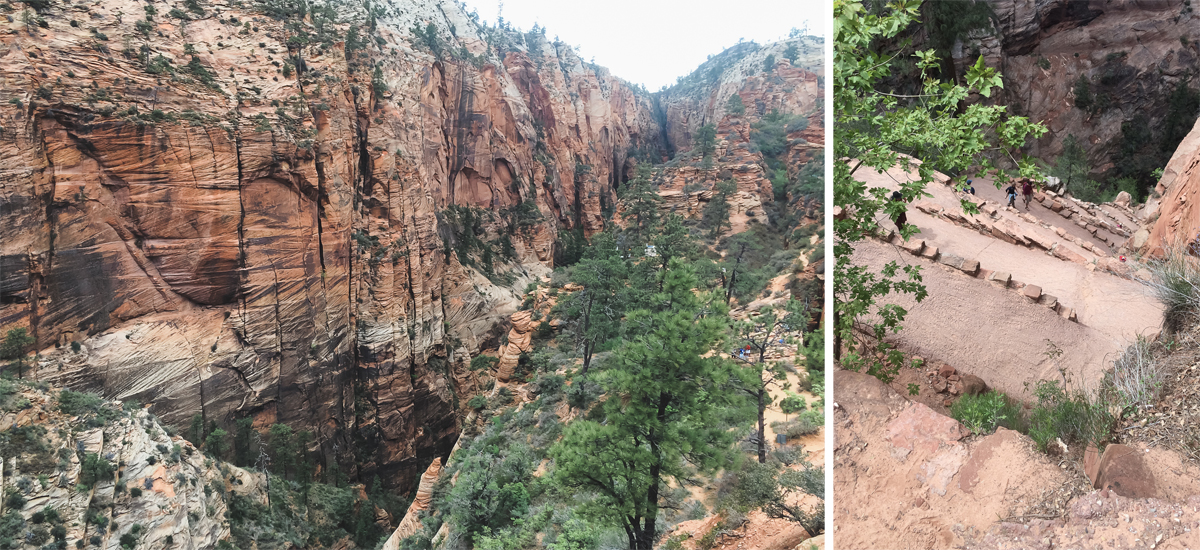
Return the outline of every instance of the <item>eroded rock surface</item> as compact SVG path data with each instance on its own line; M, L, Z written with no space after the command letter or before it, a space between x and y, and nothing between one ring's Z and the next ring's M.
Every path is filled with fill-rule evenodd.
M55 2L33 15L46 23L26 25L14 7L0 42L0 60L8 76L0 85L0 149L0 330L28 326L42 354L31 376L112 397L152 403L165 422L183 426L194 413L222 423L253 415L259 427L278 422L313 431L315 450L403 492L434 456L445 456L458 435L456 413L479 388L468 355L497 345L524 286L553 266L559 231L581 226L587 234L599 230L637 156L658 161L699 124L723 119L717 100L739 92L755 105L808 112L819 95L819 40L797 38L805 64L780 62L773 77L728 66L688 94L653 96L580 59L568 46L535 33L502 32L490 42L474 20L455 3L409 0L382 5L369 18L361 5L340 5L336 23L315 13L286 22L263 13L252 3L201 0L202 13L167 14L172 6L161 3L149 21L144 2L117 0L88 5ZM471 231L489 243L511 242L511 260L464 256L445 212L452 205L489 211ZM744 187L770 192L750 166ZM360 41L349 42L351 20ZM745 59L760 60L773 45Z

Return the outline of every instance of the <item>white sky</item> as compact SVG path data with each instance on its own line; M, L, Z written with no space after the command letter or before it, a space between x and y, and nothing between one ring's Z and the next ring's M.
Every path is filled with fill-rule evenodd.
M556 35L569 45L578 46L582 58L608 68L614 75L633 83L641 83L650 91L674 84L677 78L688 74L708 58L737 43L740 38L762 44L785 38L792 27L806 29L809 35L826 36L828 23L832 17L827 0L608 0L603 1L555 0L465 0L469 10L476 10L483 21L493 25L497 19L499 4L503 2L503 18L514 26L528 32L535 22L547 28L547 37L552 41Z

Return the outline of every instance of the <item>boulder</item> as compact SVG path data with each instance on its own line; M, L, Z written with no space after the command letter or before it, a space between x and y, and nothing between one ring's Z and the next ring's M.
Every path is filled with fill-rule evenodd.
M963 374L960 383L963 395L980 395L984 393L989 389L987 385L980 377L970 374Z
M958 421L938 413L922 403L913 403L887 424L886 439L891 444L893 455L902 459L915 450L933 453L942 445L956 442L970 433Z
M943 264L956 269L961 269L964 262L964 259L958 256L951 254L940 254L938 261Z
M1110 444L1105 449L1096 467L1096 476L1093 482L1094 488L1111 491L1128 498L1153 498L1158 496L1155 479L1143 458L1140 450L1121 444Z

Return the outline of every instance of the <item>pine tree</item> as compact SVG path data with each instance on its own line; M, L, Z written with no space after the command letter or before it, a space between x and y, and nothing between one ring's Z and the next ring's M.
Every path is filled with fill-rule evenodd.
M646 164L639 164L634 177L618 193L623 206L622 217L625 223L625 230L620 236L618 244L624 252L641 256L654 228L660 220L659 205L662 199L650 185L650 167Z
M702 211L702 226L711 229L710 239L717 240L720 236L724 228L731 228L729 217L730 213L730 205L727 198L736 192L736 183L730 179L716 184L713 189L713 195Z
M657 537L661 491L668 482L710 473L729 463L734 453L734 434L715 418L729 404L729 392L717 391L736 373L731 363L708 353L720 345L726 331L724 305L710 294L694 292L698 281L688 265L676 258L666 268L661 289L650 301L655 307L628 312L626 321L629 337L613 354L598 379L608 396L591 414L568 425L562 439L550 450L555 466L553 478L562 487L591 491L597 496L581 510L602 521L616 522L625 529L630 550L652 550Z
M790 386L783 364L779 362L768 362L766 355L771 347L780 344L781 335L792 330L800 330L806 325L805 306L797 300L791 298L780 313L768 308L752 321L746 320L734 324L732 342L736 347L731 355L734 360L742 364L741 383L738 387L750 396L756 407L758 436L757 451L759 463L767 462L767 446L765 430L765 413L775 402L770 392L772 388L787 390Z
M586 375L596 348L620 334L620 324L625 308L626 283L628 276L627 264L620 256L612 233L606 231L595 236L583 259L570 270L571 280L583 286L582 290L573 293L561 301L556 307L556 311L564 321L564 331L569 334L577 350L582 354L583 362L580 374Z
M0 345L0 360L15 360L18 372L18 378L22 378L25 352L26 348L35 343L35 339L29 336L26 328L14 328L7 332L3 341Z

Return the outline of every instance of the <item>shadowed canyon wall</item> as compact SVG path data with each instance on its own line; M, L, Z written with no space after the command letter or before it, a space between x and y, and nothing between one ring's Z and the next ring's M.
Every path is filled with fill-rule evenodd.
M483 29L455 3L418 0L381 5L337 4L338 24L315 9L299 18L286 3L200 2L196 11L172 3L117 0L85 5L54 1L37 12L15 4L0 40L0 97L13 99L0 106L0 330L28 327L42 353L30 376L119 399L148 401L166 422L182 426L197 412L222 424L251 415L260 427L278 421L311 430L326 467L338 460L403 490L457 439L459 407L482 389L484 375L467 369L471 353L497 344L526 284L553 267L559 231L580 226L588 233L600 230L637 155L659 162L671 149L664 135L686 143L694 119L713 116L713 103L694 104L642 92L536 33ZM451 205L478 208L478 224L465 230L490 243L509 243L507 256L466 258L447 211ZM796 98L814 91L820 53L782 74ZM791 41L819 53L820 42L806 38ZM812 99L777 101L809 110Z

